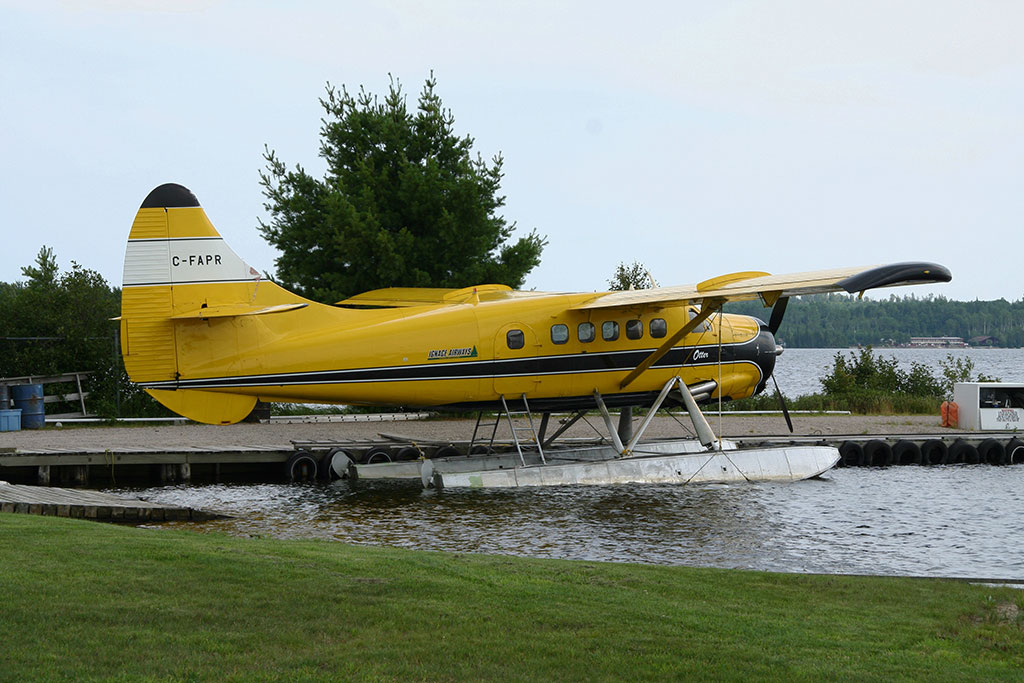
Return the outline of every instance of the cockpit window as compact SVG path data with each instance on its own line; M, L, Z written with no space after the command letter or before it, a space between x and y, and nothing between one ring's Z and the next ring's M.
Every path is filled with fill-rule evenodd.
M702 329L705 331L710 331L712 328L710 321L706 319L695 329ZM688 312L689 312L689 319L692 320L698 316L697 310L691 307Z

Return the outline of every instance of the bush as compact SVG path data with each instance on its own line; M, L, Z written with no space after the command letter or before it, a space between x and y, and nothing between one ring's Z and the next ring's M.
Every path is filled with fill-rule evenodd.
M949 355L939 363L943 375L937 378L927 364L912 362L909 370L901 369L895 357L886 358L874 355L870 346L845 356L842 352L835 355L831 371L821 381L824 393L801 396L786 402L790 409L815 411L844 410L862 414L936 414L943 400L951 400L954 383L972 381L991 382L999 379L981 374L974 377L974 362L969 358ZM772 392L730 403L729 410L775 410L779 408L777 397Z
M996 378L980 374L974 379L974 363L969 357L958 357L948 354L945 360L939 362L943 377L936 377L927 365L912 361L910 371L901 369L895 357L875 357L870 346L846 358L841 352L835 355L832 371L820 381L827 396L848 396L876 392L906 396L924 397L941 400L952 400L954 383L972 381L1000 381Z

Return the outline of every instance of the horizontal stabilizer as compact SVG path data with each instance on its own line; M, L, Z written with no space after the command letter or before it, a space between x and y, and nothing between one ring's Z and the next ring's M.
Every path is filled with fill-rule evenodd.
M221 318L243 316L260 315L278 313L305 308L308 303L290 303L268 306L255 306L244 304L229 304L207 307L172 316L171 319L177 320Z
M475 300L486 301L509 298L518 293L512 292L511 288L505 285L486 284L459 289L398 287L379 289L362 293L336 303L337 306L352 307L408 307L432 305L447 305L471 303Z
M338 302L334 305L341 306L380 307L410 307L444 303L444 296L456 290L439 288L413 288L393 287L368 291Z

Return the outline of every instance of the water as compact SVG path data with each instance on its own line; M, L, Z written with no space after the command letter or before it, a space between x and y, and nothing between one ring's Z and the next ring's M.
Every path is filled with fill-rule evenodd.
M130 492L150 500L217 511L238 517L202 525L233 534L326 539L349 543L537 557L804 572L978 577L1024 580L1024 466L961 465L937 467L861 468L834 470L823 479L796 483L717 486L629 486L477 491L423 491L414 486L364 485L218 485L165 487ZM895 357L906 368L914 361L931 365L939 375L939 362L949 354L972 359L975 371L1024 384L1024 349L879 349L876 354ZM819 379L831 369L836 349L786 349L775 370L784 393L793 396L821 391Z
M219 485L163 487L131 492L150 500L223 512L239 518L206 523L203 527L233 534L333 540L347 543L538 557L750 569L795 572L977 577L1024 580L1024 466L961 465L936 467L862 468L834 470L822 479L789 484L697 486L639 485L509 490L427 491L405 485Z
M940 361L946 360L948 354L958 358L969 358L974 364L974 372L996 377L1005 382L1024 383L1024 349L982 348L940 349L883 348L874 350L875 355L887 358L895 357L903 369L909 370L912 362L923 363L931 367L934 375L941 377ZM858 351L846 349L787 349L777 360L775 376L783 393L790 397L821 392L820 378L828 374L831 370L836 352L847 356Z

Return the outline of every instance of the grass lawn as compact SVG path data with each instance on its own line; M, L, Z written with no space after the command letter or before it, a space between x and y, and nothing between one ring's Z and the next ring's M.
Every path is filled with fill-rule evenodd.
M58 518L0 514L0 680L111 678L203 680L266 679L475 680L483 679L592 680L691 678L736 679L1020 679L1024 674L1024 592L941 580L815 576L455 554L353 546L330 542L242 538L164 529L141 529Z

